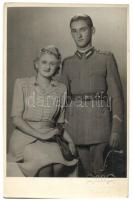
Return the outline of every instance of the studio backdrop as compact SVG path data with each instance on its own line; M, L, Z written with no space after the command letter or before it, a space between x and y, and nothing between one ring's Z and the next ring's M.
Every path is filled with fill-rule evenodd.
M123 88L125 104L125 129L124 134L122 138L123 146L126 150L126 95L127 89L126 85L127 73L127 7L116 7L116 4L115 7L58 7L42 7L38 8L28 7L21 7L8 8L7 19L7 138L8 142L13 129L10 115L11 111L12 103L12 99L14 83L16 78L32 76L36 74L35 73L33 65L33 61L40 50L42 48L46 45L53 44L58 47L62 55L62 58L72 55L75 51L75 45L71 36L69 23L72 16L78 13L85 13L91 16L95 27L96 31L93 37L93 46L100 49L113 52L117 62Z

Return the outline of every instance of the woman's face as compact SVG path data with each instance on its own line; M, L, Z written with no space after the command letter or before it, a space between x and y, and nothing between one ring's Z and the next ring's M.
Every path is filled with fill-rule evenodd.
M36 67L38 71L39 74L44 77L48 78L52 77L55 73L59 66L59 62L56 57L52 54L44 53L44 55L43 53L37 63Z

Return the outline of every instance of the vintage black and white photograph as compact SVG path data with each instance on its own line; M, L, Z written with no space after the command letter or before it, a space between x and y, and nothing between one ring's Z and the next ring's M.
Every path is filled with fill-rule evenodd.
M126 196L127 192L128 178L128 101L129 92L128 83L129 62L128 9L128 5L106 4L25 4L13 3L5 5L4 22L4 58L5 104L5 131L5 179L4 184L6 197L52 198L59 197L76 197L101 196ZM12 185L15 190L10 190Z
M73 178L127 178L127 82L127 45L128 33L127 29L128 11L128 7L120 5L96 6L46 6L7 6L7 15L6 77L7 110L6 115L6 127L7 131L6 136L6 177L11 177L58 178L66 177Z
M63 181L69 181L75 185L78 194L80 186L77 181L86 181L86 187L81 192L87 191L87 185L92 183L95 189L95 179L99 185L100 189L107 182L104 193L108 193L109 184L113 185L113 181L119 181L115 188L114 192L121 195L125 193L127 187L126 182L120 182L128 177L128 112L127 108L128 102L128 83L127 74L129 70L128 61L129 56L128 51L128 5L106 5L102 4L98 5L89 4L85 6L81 4L18 4L13 4L5 5L5 41L4 45L5 51L5 89L6 107L5 111L6 115L5 152L5 176L7 181L18 180L22 179L25 184L30 180L35 181L54 181L58 180ZM21 195L12 196L12 191L8 193L9 186L8 182L6 190L9 197L26 197L22 191L17 190ZM28 197L46 197L42 191L42 196L35 196L33 191L33 196L28 193ZM124 190L120 189L123 183Z

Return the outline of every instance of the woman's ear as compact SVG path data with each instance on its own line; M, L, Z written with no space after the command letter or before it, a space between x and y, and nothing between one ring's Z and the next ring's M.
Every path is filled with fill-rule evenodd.
M58 76L60 71L60 66L58 66L57 69L56 68L54 75L53 73L53 77L56 76Z
M34 66L34 68L37 72L38 70L38 65L39 57L37 57L33 62Z
M36 60L34 62L34 68L37 72L38 70L38 64Z
M55 72L55 75L59 74L60 68L60 66L58 66Z

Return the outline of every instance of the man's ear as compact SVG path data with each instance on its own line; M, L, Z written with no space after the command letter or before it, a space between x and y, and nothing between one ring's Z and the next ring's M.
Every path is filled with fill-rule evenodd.
M90 28L92 29L92 34L95 34L96 30L95 27Z

